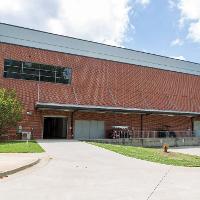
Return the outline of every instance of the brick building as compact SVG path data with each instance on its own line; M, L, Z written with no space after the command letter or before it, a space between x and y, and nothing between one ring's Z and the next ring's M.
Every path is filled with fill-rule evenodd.
M0 86L4 88L15 89L18 97L22 101L24 108L23 120L19 124L23 130L32 131L34 138L69 138L82 139L105 138L109 136L109 132L113 126L125 126L131 128L135 137L151 137L151 134L161 130L167 130L175 132L177 136L189 136L193 133L200 137L200 64L184 61L107 45L92 42L25 28L1 23L0 26ZM14 137L17 129L9 130L9 134Z

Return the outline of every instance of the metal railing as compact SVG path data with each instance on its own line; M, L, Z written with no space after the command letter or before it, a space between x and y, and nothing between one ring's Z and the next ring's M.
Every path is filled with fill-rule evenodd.
M125 130L113 130L111 135L109 136L114 139L121 138L164 138L187 137L200 137L196 132L188 130L184 131L149 131Z

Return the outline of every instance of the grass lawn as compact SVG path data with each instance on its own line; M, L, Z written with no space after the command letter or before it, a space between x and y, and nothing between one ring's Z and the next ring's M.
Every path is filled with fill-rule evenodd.
M89 143L106 149L126 156L149 161L170 165L180 166L189 167L200 167L200 156L195 156L186 154L170 152L170 148L168 153L164 153L162 149L150 148L137 147L120 145L114 145L110 144L98 143L91 142Z
M4 141L0 142L0 153L39 153L44 152L44 151L40 145L35 141L29 141L28 143L25 141L9 141L3 142Z

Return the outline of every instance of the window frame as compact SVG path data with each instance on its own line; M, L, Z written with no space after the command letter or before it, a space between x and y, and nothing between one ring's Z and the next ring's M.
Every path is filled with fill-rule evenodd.
M6 78L11 78L15 79L42 82L52 83L56 84L60 84L71 85L72 81L72 68L68 66L69 67L58 66L41 63L38 63L11 59L9 58L5 58L4 61L3 77ZM62 69L61 72L62 74L66 69L70 71L68 80L63 77L65 76L56 76L56 75L58 72L58 70L60 74L60 69ZM17 67L19 70L15 70L18 72L10 72L10 75L9 73L9 69ZM11 64L6 64L10 62L17 63L18 63L18 66L15 66ZM31 65L31 67L25 67L24 65L28 64L29 62ZM32 79L26 78L28 79L22 77L28 76L27 77L33 76L33 78ZM31 73L25 73L26 69L27 71L29 70L34 72ZM61 81L57 82L57 80L66 80L66 83L65 81ZM34 65L38 66L36 67L32 66ZM15 75L13 74L16 74L16 77L14 77ZM47 68L49 67L50 69ZM44 73L47 72L46 74ZM49 76L48 74L49 71ZM46 78L47 80L44 79ZM48 79L49 77L49 81Z

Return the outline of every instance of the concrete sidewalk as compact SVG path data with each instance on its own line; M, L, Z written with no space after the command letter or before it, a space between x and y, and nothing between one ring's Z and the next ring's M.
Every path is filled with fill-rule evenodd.
M134 199L139 200L184 200L186 199L199 200L200 195L200 191L198 187L200 184L200 168L190 168L169 166L127 157L83 142L60 140L41 140L40 144L52 158L50 162L44 166L37 165L21 173L18 173L7 178L0 180L0 189L1 199L6 200L20 199L23 200L42 200L46 199L51 200L59 199L64 200L121 200L130 200Z
M1 153L0 156L0 177L6 176L17 172L23 170L36 164L44 157L45 157L45 153Z
M188 146L186 147L182 147L170 148L169 151L182 153L187 154L200 156L200 146L189 146L191 147Z

